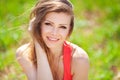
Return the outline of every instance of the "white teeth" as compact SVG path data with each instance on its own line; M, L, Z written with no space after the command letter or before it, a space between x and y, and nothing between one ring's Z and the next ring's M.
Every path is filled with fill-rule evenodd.
M53 41L57 41L59 39L48 37L49 40Z

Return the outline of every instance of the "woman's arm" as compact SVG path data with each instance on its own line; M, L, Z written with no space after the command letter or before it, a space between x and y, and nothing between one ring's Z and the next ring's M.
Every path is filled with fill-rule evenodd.
M45 51L43 50L37 41L35 41L35 47L37 59L37 80L53 80L53 78L49 64Z
M17 49L16 54L16 58L19 63L21 66L28 79L29 80L36 80L36 68L35 67L28 57L28 55L29 51L27 50L28 44L26 44Z

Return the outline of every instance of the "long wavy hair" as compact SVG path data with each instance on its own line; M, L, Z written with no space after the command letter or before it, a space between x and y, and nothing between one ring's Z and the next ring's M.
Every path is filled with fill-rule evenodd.
M47 56L48 60L52 73L54 80L59 80L59 74L55 67L53 60L54 60L53 55L49 53L49 49L44 42L41 35L41 24L43 21L45 17L48 13L53 12L59 13L62 12L67 14L71 16L70 28L68 36L70 36L71 33L73 29L74 23L74 17L72 4L67 0L40 0L42 1L38 1L38 2L35 6L32 12L31 13L30 17L32 21L31 23L30 23L32 27L31 28L31 33L33 41L30 44L28 48L30 52L29 53L29 57L33 63L36 67L37 69L37 62L35 48L34 44L34 40L35 38L43 49L44 49Z

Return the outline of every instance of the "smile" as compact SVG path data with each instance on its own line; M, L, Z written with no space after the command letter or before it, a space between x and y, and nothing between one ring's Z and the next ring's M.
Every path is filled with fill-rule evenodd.
M57 42L59 39L51 37L47 37L48 40L51 41Z

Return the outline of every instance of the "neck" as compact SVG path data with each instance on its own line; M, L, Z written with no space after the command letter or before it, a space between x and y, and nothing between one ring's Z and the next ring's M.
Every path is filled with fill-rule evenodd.
M50 49L50 53L51 53L56 57L60 57L62 55L63 51L63 46L62 46L58 48Z

